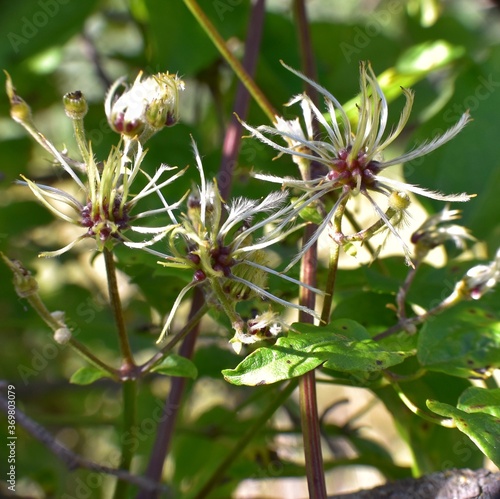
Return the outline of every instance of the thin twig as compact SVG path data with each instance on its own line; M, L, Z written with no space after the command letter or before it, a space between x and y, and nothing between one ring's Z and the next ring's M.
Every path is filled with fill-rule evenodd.
M411 331L415 326L420 324L432 317L439 314L448 309L456 305L464 299L464 297L460 292L454 291L435 307L420 315L409 318L404 318L400 320L393 326L373 337L373 341L378 341L394 334L402 330Z
M169 491L168 487L156 483L145 477L134 475L125 470L112 468L107 466L96 463L75 453L57 441L53 435L45 428L25 414L25 413L16 406L16 421L31 435L43 444L67 466L69 470L84 469L114 476L133 485L137 485L144 489L154 491ZM8 400L4 397L0 395L0 407L6 414L8 410ZM6 382L0 382L1 387L6 386Z

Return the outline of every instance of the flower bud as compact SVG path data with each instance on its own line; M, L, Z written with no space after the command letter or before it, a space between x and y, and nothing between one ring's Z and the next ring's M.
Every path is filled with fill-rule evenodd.
M54 333L54 340L59 344L64 345L68 343L71 340L72 336L72 334L68 327L58 328Z
M476 300L480 299L483 295L494 288L500 277L500 272L495 262L489 265L478 265L469 269L461 281L457 284L460 294L468 298Z
M66 114L69 118L74 119L82 119L86 115L88 110L88 106L85 98L81 91L73 91L75 92L70 92L64 95L63 100L64 105Z
M51 312L51 315L54 319L62 324L64 323L65 319L65 312L63 311L53 311L55 312Z
M6 92L9 98L10 104L10 114L13 119L20 124L31 121L31 110L28 104L17 94L11 78L9 74L5 71L6 77Z
M233 327L235 330L235 335L230 341L232 348L237 354L241 353L243 345L248 345L263 341L274 340L279 336L287 333L289 326L283 320L279 314L274 312L271 309L250 319L242 327L238 328Z
M142 80L143 73L140 72L133 85L117 98L115 94L118 88L122 83L122 79L118 80L111 88L106 99L106 113L111 127L117 132L131 137L138 136L144 131L144 136L148 138L166 126L171 126L179 121L179 91L184 90L184 83L175 75L167 73L160 73Z
M406 192L402 191L392 191L389 197L388 204L389 202L389 207L398 212L407 209L411 203L410 197Z

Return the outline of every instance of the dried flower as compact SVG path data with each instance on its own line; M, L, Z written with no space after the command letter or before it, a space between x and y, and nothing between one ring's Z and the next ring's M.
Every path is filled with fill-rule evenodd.
M267 340L272 340L287 332L289 327L279 314L270 310L257 315L246 321L245 329L237 331L234 336L230 341L233 349L238 355L241 351L243 346Z
M297 188L310 194L308 204L322 199L330 192L340 190L336 203L326 216L313 237L308 242L294 261L298 261L303 253L316 241L322 231L328 227L334 213L352 197L361 194L370 202L379 218L401 243L409 260L409 251L390 219L397 213L390 206L388 213L383 211L374 200L371 193L375 191L389 198L395 192L410 192L439 200L464 202L470 199L468 194L446 195L382 176L382 171L390 166L407 162L430 153L457 135L470 120L468 112L464 113L458 122L443 134L396 158L384 161L381 154L401 133L408 120L413 102L413 94L410 90L402 89L407 101L398 123L389 134L385 137L388 115L388 103L369 64L361 63L360 71L361 100L358 106L359 116L356 130L352 130L350 122L346 112L334 96L321 86L300 73L285 65L285 67L311 85L324 97L329 121L306 94L297 95L287 105L301 103L305 130L298 119L288 121L276 115L274 126L260 126L256 128L243 124L255 137L283 154L290 154L302 172L309 169L311 161L326 166L327 172L318 178L299 180L289 177L284 178L268 175L257 175L258 178L281 184L284 188ZM327 140L315 140L313 133L313 119L323 127ZM277 135L284 139L287 145L278 144L272 137ZM342 242L342 235L337 235L338 243Z

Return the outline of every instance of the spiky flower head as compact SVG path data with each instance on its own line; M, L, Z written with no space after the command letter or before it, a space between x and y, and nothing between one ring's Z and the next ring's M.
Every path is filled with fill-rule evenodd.
M397 220L402 219L390 204L386 212L375 202L372 193L379 193L389 198L394 192L403 193L410 192L439 200L464 202L470 199L468 194L447 195L385 177L381 172L390 166L410 161L430 153L457 135L470 120L468 112L464 113L456 124L443 134L396 158L383 160L383 152L402 132L408 120L413 102L412 90L403 89L406 103L396 126L387 134L388 108L387 100L370 65L362 62L360 66L360 80L361 94L358 106L358 121L354 130L346 111L335 97L322 87L302 74L285 65L293 73L311 85L324 97L327 119L306 93L293 97L287 105L299 103L302 109L303 123L298 119L288 120L276 115L274 126L260 126L255 128L243 122L244 127L255 137L283 154L289 154L302 172L309 169L312 162L323 165L325 172L316 178L309 179L303 175L303 179L265 175L257 175L258 178L278 183L287 188L297 188L310 193L309 203L324 199L331 191L339 191L336 203L319 226L315 234L303 248L302 253L315 243L321 232L329 226L332 216L341 205L345 205L349 199L360 194L369 200L379 218L400 241L409 260L410 251L400 237L391 220L396 215ZM322 127L324 140L317 140L314 135L314 120ZM284 139L285 144L275 142L274 135ZM338 233L337 239L341 244L343 237Z
M124 83L125 78L118 79L111 87L107 95L105 103L105 109L109 124L113 130L129 138L136 137L143 144L153 135L164 127L175 125L179 120L179 92L184 90L184 82L177 75L166 73L160 73L144 78L141 70L131 87L126 89L122 94L118 96L118 90Z
M68 157L66 153L58 150L37 128L33 121L27 105L16 93L9 75L7 74L7 93L9 97L13 116L53 157L55 161L69 175L76 185L78 196L52 186L41 185L21 175L23 182L18 182L28 186L39 201L60 219L82 228L82 234L66 246L57 251L40 253L40 256L49 257L60 255L85 238L91 238L96 241L98 250L109 249L118 241L131 241L124 233L128 230L154 235L165 232L166 227L142 227L134 225L135 221L150 215L167 212L172 220L174 205L168 206L159 190L174 181L183 171L158 182L163 173L173 169L162 165L152 177L140 167L145 155L141 142L137 140L125 144L122 140L117 147L113 146L106 160L98 163L94 157L91 144L86 141L83 126L83 118L88 110L84 95L79 91L69 93L63 98L66 114L73 122L78 145L83 158L83 163ZM157 195L163 202L163 207L136 214L132 212L139 201L151 194ZM140 173L145 179L142 188L135 194L132 190L132 185Z
M287 191L274 192L259 201L236 197L228 206L222 199L216 182L206 182L201 159L195 144L193 146L201 181L200 185L188 199L186 212L180 216L177 226L167 232L168 254L151 251L163 258L161 265L186 269L192 273L192 280L180 293L171 311L159 340L168 332L176 310L185 294L195 286L202 286L208 300L216 304L229 318L236 332L245 332L245 322L236 311L236 303L256 297L266 298L285 306L300 309L315 316L315 312L303 306L285 301L267 290L268 275L273 274L291 282L307 287L317 293L321 292L271 268L266 249L281 241L301 225L289 227L294 214L286 202ZM263 228L270 225L271 229L258 237Z

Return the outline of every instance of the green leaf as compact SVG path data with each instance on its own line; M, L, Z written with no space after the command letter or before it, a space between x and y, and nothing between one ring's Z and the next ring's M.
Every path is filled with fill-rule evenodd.
M428 369L447 373L451 375L465 377L476 377L481 374L484 369L500 366L500 323L496 314L484 310L470 303L463 303L428 322L419 334L418 349L418 358L421 364Z
M389 413L393 418L400 435L410 448L413 457L412 468L414 474L421 475L448 468L468 468L475 469L481 466L484 461L484 456L476 446L456 428L446 428L437 424L432 424L410 411L391 385L371 389L385 405ZM424 375L414 380L401 383L400 387L408 399L416 406L424 410L426 406L426 401L430 398L455 405L458 398L471 384L468 380L434 372L428 372ZM407 364L413 364L417 367L416 358L396 367L395 371L399 372L399 367L403 367Z
M457 428L471 439L483 453L487 456L498 466L500 466L500 419L494 416L482 412L468 413L445 403L429 400L427 403L428 408L434 412L442 416L452 418Z
M296 324L292 326L295 331L289 333L288 337L279 338L274 346L259 348L247 357L233 370L227 369L222 372L226 381L238 385L247 385L252 386L273 383L302 375L323 364L327 368L347 372L376 372L401 362L412 353L388 350L370 339L367 331L360 325L348 319L341 319L324 328L305 324Z
M111 378L110 373L107 372L93 366L87 366L79 369L72 375L69 381L74 384L81 385L87 385L91 384L96 381L103 378Z
M170 354L160 363L151 369L152 372L157 372L168 376L185 377L196 379L198 374L197 369L194 363L185 357L175 354Z
M488 389L477 387L470 387L461 394L457 405L458 409L462 410L469 413L481 412L490 414L491 415L500 418L500 388L492 389Z
M463 55L464 51L463 47L456 47L443 40L438 40L430 42L428 41L413 47L403 54L401 56L396 67L388 69L381 74L377 78L386 98L388 102L391 102L402 94L402 88L409 88L427 76L434 71L441 69L451 62L459 58ZM353 123L357 123L358 118L358 114L356 105L359 100L359 96L343 105L349 118Z

